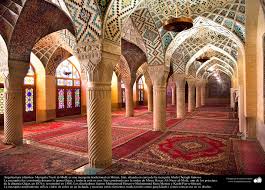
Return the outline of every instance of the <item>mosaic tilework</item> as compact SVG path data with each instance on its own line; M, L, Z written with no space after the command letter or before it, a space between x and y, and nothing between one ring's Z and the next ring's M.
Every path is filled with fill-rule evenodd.
M131 14L131 18L135 26L141 34L145 43L147 54L148 64L153 65L159 65L164 64L164 52L163 47L161 41L161 37L158 30L157 29L148 10L146 9L140 9Z
M94 0L65 0L66 5L72 17L74 23L75 23L77 35L76 35L78 43L79 42L96 41L100 38L101 34L102 26L102 21L101 12L96 1ZM105 5L108 3L103 1L101 5Z
M32 52L40 59L44 66L45 68L53 58L53 63L55 58L57 60L61 60L64 58L68 58L71 55L73 55L75 50L76 44L74 36L67 30L63 30L56 32L49 35L41 39L33 48ZM48 66L48 73L53 73L49 70L53 71L55 66ZM59 59L58 56L61 57L58 55L64 55Z
M190 6L191 15L194 19L199 16L205 17L227 28L234 33L243 41L245 37L245 31L244 27L245 21L245 0L194 0L190 2ZM132 9L136 6L139 1L135 0L127 1L122 1L116 0L111 5L111 10L107 13L105 38L109 39L115 42L119 40L120 33L122 24L122 21L126 19ZM144 2L146 7L150 12L155 23L158 28L162 28L162 22L167 18L171 16L176 16L176 7L177 9L178 16L186 16L188 11L187 6L187 0L167 0L163 1L157 0L147 0L142 2ZM169 32L163 31L163 29L160 29L164 47L166 49L176 34ZM126 4L127 5L125 10L123 12L121 7ZM121 18L118 18L117 15L120 15Z
M122 34L122 38L138 46L142 51L146 53L146 50L144 42L142 37L139 33L137 29L136 30L131 20L131 18L128 18L128 19L123 27Z
M104 24L104 28L106 29L104 34L104 38L108 39L114 42L119 42L121 35L121 29L123 24L127 19L131 12L138 4L141 0L113 0L109 6L111 6L106 14L106 21Z
M110 4L111 0L97 0L98 5L101 11L101 14L104 15L105 15L106 12L109 4Z
M130 83L131 79L131 74L130 70L129 65L125 58L121 55L121 58L119 64L120 70L122 71L121 74L122 81L125 83Z
M197 79L198 77L201 78L205 72L212 71L210 70L215 70L219 68L221 68L232 75L233 75L234 71L232 67L227 64L223 62L218 59L213 59L207 63L203 64L201 64L201 66L197 69L196 74Z
M170 64L170 60L172 55L175 51L183 42L189 38L190 38L196 34L201 27L206 28L203 30L207 30L212 31L217 35L217 37L220 35L224 36L217 42L213 40L211 40L214 45L219 46L216 44L220 44L221 47L223 45L219 43L222 42L226 46L230 46L224 49L226 51L233 55L233 56L236 60L237 54L237 49L239 48L244 49L244 45L235 34L231 33L229 30L214 22L206 18L201 17L197 17L194 21L194 27L191 29L180 33L176 36L167 49L166 54L166 59L165 57L166 65ZM233 47L231 48L233 49L229 48L229 47Z
M149 64L145 63L141 65L138 69L136 73L136 82L143 74L144 76L149 73L147 72L148 66L148 65Z
M143 63L147 62L146 54L137 46L132 43L129 42L125 40L122 40L121 43L122 54L126 60L129 66L131 74L132 77L135 78L135 75L138 69Z
M0 11L1 9L0 16L0 20L1 24L0 31L1 34L7 43L10 40L12 33L18 18L24 5L25 5L26 0L17 1L13 0L9 0L11 1L4 1L0 3Z
M235 47L235 43L226 37L213 31L206 30L202 31L198 31L191 36L191 37L187 39L177 48L172 56L171 61L171 62L174 66L174 72L181 72L180 68L185 69L186 66L185 63L188 63L191 58L199 51L205 47L206 45L210 44L223 50L229 54L232 52L238 52L236 51L238 50L233 47L233 44ZM214 52L213 56L217 57L231 65L234 66L234 62L231 59L231 58L219 52ZM237 53L235 53L235 56L236 56ZM236 57L233 59L236 60Z
M219 51L215 46L211 46L213 47L206 51L205 51L206 53L210 51L211 51L211 57L210 61L204 62L206 63L201 63L195 60L200 56L205 55L203 51L200 51L193 56L186 65L185 72L186 74L190 72L191 72L192 68L196 68L195 69L197 73L198 68L206 64L211 64L211 61L219 61L218 62L219 64L225 67L229 68L232 73L237 69L236 62L234 59L233 61L229 55L230 54L226 54L220 49ZM191 67L194 65L195 65L195 67ZM208 47L210 46L205 46Z

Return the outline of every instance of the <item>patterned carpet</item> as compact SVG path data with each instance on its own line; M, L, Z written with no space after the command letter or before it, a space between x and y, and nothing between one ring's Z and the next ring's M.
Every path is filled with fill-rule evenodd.
M39 142L39 143L48 145L61 148L72 151L82 152L83 153L87 153L88 149L87 129L84 128L84 129L74 132L67 134L66 134L51 138L48 138ZM112 130L112 137L113 145L112 143L113 148L114 148L123 144L129 141L130 140L135 138L147 132L146 130L122 128L113 127Z
M172 132L168 132L160 137L153 143L143 148L139 151L125 158L128 160L133 161L137 164L142 166L140 170L133 170L134 174L140 174L146 166L155 165L164 168L164 171L170 168L181 171L187 174L193 173L194 174L210 174L221 175L238 174L231 140L222 136L212 136L180 134ZM117 163L100 174L110 174L114 171L123 171L123 174L130 173L131 168L125 168L119 163Z
M0 152L13 147L12 145L6 145L1 142L3 140L0 140Z
M264 175L265 173L265 154L263 150L257 141L245 141L233 139L233 146L235 154L236 156L237 154L236 160L239 170L241 174L256 175Z
M121 146L119 146L113 149L113 158L115 159L119 159L129 155L135 152L145 146L145 145L150 143L163 134L162 132L148 131L148 132L140 136L129 141Z
M187 118L174 127L173 127L169 130L174 131L183 132L198 133L217 134L231 135L235 135L237 133L238 129L238 121L228 120L219 120L199 119L200 118L195 119Z
M53 175L57 174L62 175L68 172L66 170L72 170L77 168L87 163L87 158L82 158L82 157L50 150L39 148L29 145L24 145L15 148L9 149L1 153L0 160L0 175Z
M47 125L48 129L46 130L45 131L45 127L41 130L40 131L36 130L35 132L31 131L24 130L24 138L28 140L39 141L45 140L46 139L53 138L58 136L65 135L82 130L85 128L80 126L82 125L80 124L78 124L74 125L73 123L61 122L63 124L62 126L57 128L55 126L53 129L53 123L49 124L51 125Z
M213 120L220 119L233 119L232 117L232 113L230 112L209 112L203 111L203 112L196 111L194 112L193 113L191 117L194 118L202 118L215 119Z
M259 146L257 142L236 140L236 134L238 130L238 121L229 118L230 107L214 106L205 106L188 115L186 119L180 120L175 118L175 106L168 106L166 114L168 131L164 133L152 131L153 119L152 113L148 112L146 107L137 108L135 112L135 117L129 118L124 117L125 110L117 111L112 114L112 122L113 154L114 164L98 174L111 175L207 175L213 174L215 175L260 174L265 174L265 155L263 151ZM40 174L44 175L49 174L59 174L72 173L74 169L84 165L89 161L86 159L88 147L86 121L86 116L74 117L61 118L55 121L38 124L24 125L24 138L31 141L36 142L30 145L24 145L20 147L8 147L0 143L0 174L11 175ZM0 139L2 141L3 131L0 131Z

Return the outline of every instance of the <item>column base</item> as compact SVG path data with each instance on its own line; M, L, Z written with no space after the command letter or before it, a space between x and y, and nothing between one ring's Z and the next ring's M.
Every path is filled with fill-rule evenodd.
M4 144L9 145L13 145L18 146L23 145L23 139L19 140L12 140L12 141L4 139L3 142Z
M112 165L112 159L107 159L109 160L103 160L90 163L92 162L89 162L88 166L92 168L103 169L108 167Z

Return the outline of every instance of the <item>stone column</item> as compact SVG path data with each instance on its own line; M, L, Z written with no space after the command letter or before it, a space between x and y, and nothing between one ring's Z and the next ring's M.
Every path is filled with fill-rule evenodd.
M111 115L111 83L89 83L87 95L87 105L88 111L87 109L88 131L88 145L89 161L91 166L99 168L105 167L110 165L112 161L112 133L111 128L112 124Z
M190 112L194 111L195 107L195 80L190 79L189 81L188 79L188 112Z
M177 104L176 106L177 118L184 118L186 113L185 106L185 79L184 77L181 77L177 78L176 82L177 96L176 94L177 98Z
M9 60L9 73L5 81L4 104L4 143L9 144L13 144L18 145L23 144L23 116L22 93L22 89L24 82L24 78L26 75L29 67L29 63L28 62Z
M201 105L204 106L205 105L206 97L206 81L202 81L201 86Z
M154 100L154 131L165 131L166 129L166 86L155 84L153 88Z
M153 127L154 131L165 131L166 129L166 81L169 73L168 68L167 69L164 65L161 65L157 66L150 66L148 67L148 71L152 80L153 88L153 96L154 104L153 102L154 107L153 120Z
M172 93L172 105L176 105L176 89L175 85L171 87Z
M153 86L151 85L146 86L148 87L148 111L151 112L153 111Z
M127 83L125 84L125 88L126 104L126 117L133 117L134 115L134 110L133 95L133 85L129 83Z
M200 81L196 81L196 108L199 108L201 105L201 85Z
M235 99L234 94L234 89L232 88L230 88L230 108L234 108L235 104L235 100L234 97Z
M110 166L112 163L112 132L111 97L111 83L113 71L113 65L116 65L120 59L120 47L109 43L104 41L103 45L94 43L90 43L78 44L77 50L79 59L82 66L86 69L88 85L87 88L87 114L88 136L88 153L89 167L94 168L104 168Z

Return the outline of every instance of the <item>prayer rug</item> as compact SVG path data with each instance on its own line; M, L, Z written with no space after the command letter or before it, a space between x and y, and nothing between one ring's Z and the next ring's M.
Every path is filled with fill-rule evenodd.
M263 150L257 141L246 141L233 139L233 146L236 157L236 162L241 174L246 175L264 175L265 173L265 154Z
M85 153L88 151L88 134L87 129L83 129L78 131L48 139L39 142L39 143L48 145L65 149L67 150L80 152ZM112 144L113 148L114 148L123 144L129 141L130 140L135 138L147 132L146 130L135 129L121 128L113 127L112 130Z
M219 134L228 135L236 135L236 134L238 130L238 121L228 120L218 120L198 119L193 119L187 118L175 126L170 129L172 131L184 132L197 133Z
M231 140L222 136L204 135L187 135L169 132L160 137L153 143L143 148L139 151L125 158L139 163L139 164L143 163L154 164L166 167L177 168L184 170L197 172L200 173L220 175L234 175L238 174L236 166L235 159L233 152L232 144Z
M9 149L5 151L1 152L0 161L0 175L59 175L64 175L68 170L72 170L77 168L87 163L88 159L82 157L60 152L46 149L42 148L38 148L31 145L23 145L15 148Z

